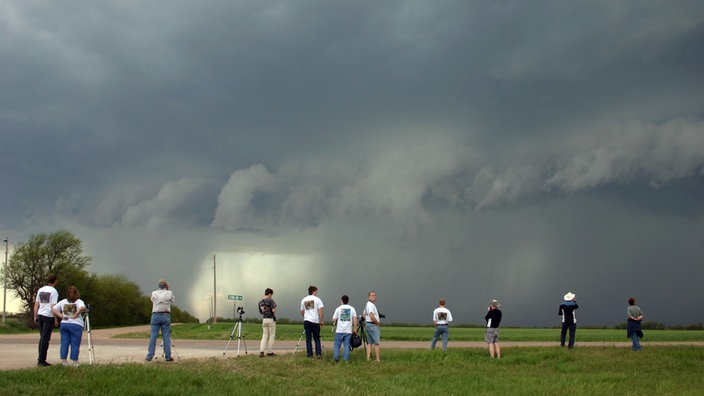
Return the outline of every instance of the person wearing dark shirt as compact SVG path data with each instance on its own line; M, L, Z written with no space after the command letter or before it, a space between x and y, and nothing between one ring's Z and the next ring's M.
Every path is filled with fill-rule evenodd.
M500 359L501 355L499 343L499 327L502 317L502 313L498 308L501 304L494 298L487 309L487 314L485 315L486 325L485 341L486 341L489 347L490 357L493 359L496 355L496 358Z
M260 344L260 357L264 357L265 352L267 356L274 356L273 347L275 341L276 329L276 317L275 315L277 306L276 302L272 299L273 295L273 291L270 287L265 290L265 296L258 304L259 311L262 316L262 336Z
M635 352L641 350L640 340L639 339L643 337L641 322L643 318L643 313L639 307L636 304L636 299L632 297L628 299L629 306L627 309L627 337L632 340L632 348Z
M561 347L565 347L566 335L569 330L569 337L568 348L571 349L574 347L577 319L574 311L579 308L579 307L575 300L577 296L573 293L569 292L564 295L564 302L559 307L558 315L562 315L562 324L560 342Z

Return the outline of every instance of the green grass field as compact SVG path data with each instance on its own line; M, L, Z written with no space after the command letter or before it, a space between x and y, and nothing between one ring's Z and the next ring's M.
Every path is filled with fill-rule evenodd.
M0 387L3 395L78 395L95 394L126 395L313 395L337 395L341 394L364 395L380 394L389 395L613 395L701 395L704 388L704 352L701 347L685 346L651 347L635 353L626 348L604 347L577 348L571 351L556 347L526 347L504 348L502 360L490 360L485 349L473 348L450 349L446 352L425 350L382 350L382 363L367 362L360 350L353 351L350 363L333 363L328 356L321 360L311 360L299 355L284 355L263 359L253 356L230 358L214 358L147 365L137 364L83 366L76 368L59 366L0 372Z
M343 394L366 395L382 393L388 395L536 395L599 395L606 394L643 395L704 395L704 349L700 346L649 346L647 341L704 341L704 330L647 330L642 352L634 352L624 347L589 347L566 350L557 346L559 329L502 329L501 341L555 341L555 347L502 347L502 360L490 360L486 348L453 348L452 341L482 341L484 330L480 328L451 328L449 351L422 349L383 349L383 341L430 341L432 327L382 327L382 363L367 362L362 350L353 350L350 363L333 363L329 352L320 360L310 360L300 354L261 359L256 355L150 364L83 365L78 368L57 366L0 372L0 395L74 395L97 394L126 395L244 395L258 394L277 395ZM190 324L173 326L173 339L203 339L228 340L235 323L219 323L209 329L207 325ZM608 329L578 329L577 342L626 342L624 331ZM278 324L277 340L299 340L303 326L296 324ZM259 323L243 323L243 333L248 340L258 340L262 331ZM124 335L124 337L147 339L148 331ZM332 340L331 328L325 327L322 334L325 341ZM6 326L6 333L23 332L22 328Z

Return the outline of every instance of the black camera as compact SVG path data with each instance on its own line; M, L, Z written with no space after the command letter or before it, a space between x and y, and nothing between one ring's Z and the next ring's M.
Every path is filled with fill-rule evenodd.
M379 318L386 318L386 315L384 314L379 313Z
M90 311L90 304L85 304L85 313L89 313Z
M245 310L244 307L237 307L237 312L240 316L241 315L245 314Z

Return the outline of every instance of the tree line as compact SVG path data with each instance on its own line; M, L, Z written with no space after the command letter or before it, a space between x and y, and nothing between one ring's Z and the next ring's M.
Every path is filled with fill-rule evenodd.
M7 269L3 268L0 279L7 282L7 286L21 301L21 313L28 325L33 326L33 306L38 289L45 285L49 274L54 273L59 278L56 287L61 300L69 287L73 285L80 291L81 297L90 307L89 311L91 326L97 327L134 325L150 323L152 304L149 296L144 295L137 284L120 275L100 275L89 273L86 269L92 258L83 254L82 241L65 229L52 233L43 233L32 235L27 242L18 243L8 261ZM173 305L171 314L173 322L198 322L197 318Z

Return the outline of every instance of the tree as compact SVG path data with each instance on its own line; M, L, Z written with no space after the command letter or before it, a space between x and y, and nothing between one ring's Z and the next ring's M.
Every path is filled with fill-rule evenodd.
M91 258L83 254L81 241L68 231L64 230L48 234L43 233L32 235L26 243L18 243L7 265L7 272L2 275L7 277L7 286L21 299L23 312L31 318L33 314L33 304L38 289L46 284L46 280L49 274L53 273L57 275L60 289L65 289L71 284L86 281L89 277L84 268L90 264Z

